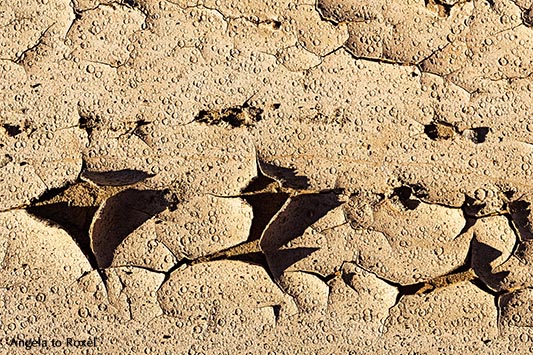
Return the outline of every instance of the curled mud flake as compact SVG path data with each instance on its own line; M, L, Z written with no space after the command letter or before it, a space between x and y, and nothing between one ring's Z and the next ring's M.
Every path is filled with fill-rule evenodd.
M365 353L380 354L531 353L533 236L530 192L533 165L531 1L399 0L169 0L44 0L36 1L0 0L0 212L0 331L4 340L40 335L41 339L91 338L99 344L93 349L78 349L86 353L200 354L223 353ZM32 346L31 353L45 352Z
M95 214L89 232L91 243L91 247L99 267L108 267L112 263L114 251L126 237L138 227L155 215L163 211L167 207L168 203L162 191L127 189L116 194L107 199L99 208Z

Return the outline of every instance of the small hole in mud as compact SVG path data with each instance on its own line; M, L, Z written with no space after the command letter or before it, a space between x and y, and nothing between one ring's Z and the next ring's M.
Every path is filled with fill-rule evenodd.
M464 130L463 135L474 143L478 144L486 141L487 134L488 134L490 130L489 127L477 127L479 128L475 128Z
M438 122L434 122L424 126L424 132L430 139L435 140L445 140L450 139L455 135L455 130L453 126L447 123Z

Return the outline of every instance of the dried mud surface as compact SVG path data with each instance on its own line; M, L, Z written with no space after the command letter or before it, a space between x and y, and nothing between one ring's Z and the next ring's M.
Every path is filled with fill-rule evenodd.
M529 0L295 0L291 1L217 0L5 0L0 2L0 306L0 352L12 354L472 354L526 354L533 348L533 182L533 2Z

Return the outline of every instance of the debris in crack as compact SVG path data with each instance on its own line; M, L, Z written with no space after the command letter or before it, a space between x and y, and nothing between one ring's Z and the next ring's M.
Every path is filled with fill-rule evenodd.
M471 281L477 278L475 271L471 268L469 268L465 271L453 272L436 278L425 282L423 287L416 291L416 294L422 294L430 292L441 288L448 287L455 284L468 281Z
M1 158L0 159L0 168L2 168L8 164L13 161L12 155L6 154Z
M533 27L533 6L530 8L526 9L522 9L522 20L524 25L528 27Z
M201 110L195 118L196 122L204 123L210 125L228 125L235 128L244 126L248 127L253 125L262 119L263 109L248 105L246 102L244 105L216 110Z
M87 132L87 135L90 137L93 131L98 125L101 121L99 117L86 114L82 114L80 111L79 116L79 127Z
M464 137L472 141L472 142L477 144L482 143L486 141L487 134L491 131L489 127L476 127L478 128L465 129L462 133Z
M439 16L444 17L449 17L452 9L455 3L460 1L458 0L454 1L438 0L424 0L426 8L430 9L438 13Z
M447 140L453 138L456 133L456 130L454 126L446 122L438 121L439 122L434 122L424 126L424 132L430 139L438 141L441 140Z
M444 140L448 140L454 138L458 134L462 134L463 137L471 141L476 144L485 143L487 135L490 131L490 127L479 127L462 129L453 124L443 121L439 120L431 123L424 126L424 133L431 139L437 141Z

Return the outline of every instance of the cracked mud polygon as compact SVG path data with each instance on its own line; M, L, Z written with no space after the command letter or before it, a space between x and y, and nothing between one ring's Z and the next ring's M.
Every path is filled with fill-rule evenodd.
M7 0L0 2L0 268L0 353L14 354L526 354L533 348L533 190L533 2L526 0L308 0L283 1L222 0Z

